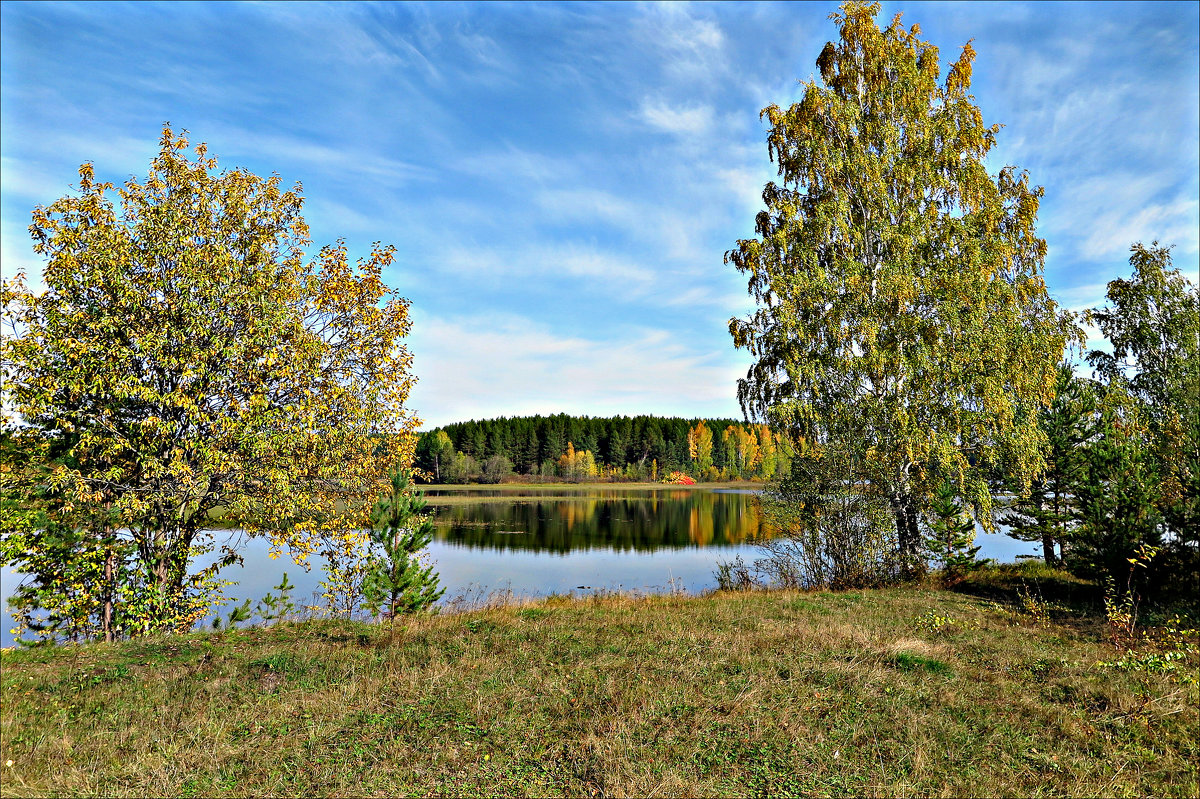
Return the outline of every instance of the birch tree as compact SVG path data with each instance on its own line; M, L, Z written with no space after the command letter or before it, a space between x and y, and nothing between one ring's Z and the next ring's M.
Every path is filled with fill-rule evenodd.
M769 121L768 151L780 177L765 187L754 238L740 240L725 259L745 275L758 310L729 322L733 341L756 359L737 389L745 414L791 436L813 458L825 451L854 452L866 481L853 489L877 494L892 509L900 552L915 557L920 547L919 521L937 484L952 480L982 521L991 519L987 474L998 467L1024 484L1041 469L1044 437L1037 427L1036 409L1052 401L1056 368L1076 327L1048 295L1041 275L1047 246L1034 230L1042 191L1013 165L990 175L984 163L1001 127L986 124L970 90L975 52L969 41L942 78L938 50L896 16L884 29L875 24L880 5L849 2L832 15L840 37L826 45L816 61L820 76L804 83L803 99L787 108L770 105L760 115Z

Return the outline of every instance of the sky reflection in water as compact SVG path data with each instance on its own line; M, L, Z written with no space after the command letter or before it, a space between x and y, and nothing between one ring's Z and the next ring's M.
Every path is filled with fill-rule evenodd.
M738 556L750 562L759 554L752 542L760 528L752 492L672 489L632 490L616 487L596 489L471 490L469 502L463 491L431 492L428 498L435 515L435 539L428 550L447 589L445 599L479 600L495 592L531 597L555 593L609 591L666 592L675 589L696 593L715 587L715 564ZM286 559L270 560L265 542L252 539L244 549L244 565L223 570L222 577L239 582L227 591L239 599L258 600L278 584L285 570L296 587L291 596L298 604L310 602L323 576L323 562L315 558L308 573ZM1008 563L1023 554L1037 554L1039 547L998 534L979 533L980 555ZM7 568L2 573L4 608L0 647L13 644L7 601L20 577Z

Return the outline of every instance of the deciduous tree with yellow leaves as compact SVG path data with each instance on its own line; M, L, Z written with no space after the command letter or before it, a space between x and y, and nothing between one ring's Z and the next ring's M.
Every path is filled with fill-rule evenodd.
M596 476L598 472L593 453L589 450L576 450L572 442L568 441L566 451L558 460L559 474L573 480L585 480Z
M689 459L694 463L697 470L700 474L705 474L713 464L713 435L711 430L703 420L699 420L694 427L689 428L686 439L688 448Z
M935 487L949 479L983 519L990 519L989 471L1000 469L1024 483L1041 468L1043 439L1035 410L1053 399L1056 369L1076 328L1049 297L1041 274L1047 246L1034 230L1042 189L1012 165L990 175L984 162L1000 128L986 123L969 90L975 53L968 41L942 79L938 50L896 17L883 29L874 22L880 5L849 1L833 17L840 35L818 57L819 78L805 83L803 99L789 108L767 107L769 153L781 177L765 187L754 238L741 240L725 259L748 277L758 310L729 324L736 346L749 350L756 360L738 387L745 413L804 443L812 457L834 449L858 460L856 490L869 491L892 508L900 552L915 559L922 542L918 524Z
M352 265L344 241L323 248L311 259L299 185L285 192L277 175L264 179L240 169L220 172L202 144L190 159L186 137L167 126L146 179L132 178L119 188L96 179L91 163L80 167L78 191L33 212L34 251L45 258L43 291L30 291L21 276L3 285L3 315L10 332L3 341L4 404L20 417L8 426L27 451L48 453L4 474L5 488L41 510L37 518L4 533L4 563L27 572L49 530L68 530L95 581L71 610L75 632L108 639L144 632L185 629L206 611L218 569L237 560L237 552L207 533L214 513L302 562L317 552L336 562L362 550L371 505L390 468L410 464L417 421L404 406L412 384L411 359L401 342L410 329L409 303L384 286L381 272L393 261L393 247L378 245ZM65 591L80 575L55 575ZM53 587L42 586L40 602L53 604Z

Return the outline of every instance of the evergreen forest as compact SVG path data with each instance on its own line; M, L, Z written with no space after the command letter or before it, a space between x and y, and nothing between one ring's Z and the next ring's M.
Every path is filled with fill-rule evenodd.
M497 482L514 474L542 479L635 481L644 480L657 481L679 471L701 481L767 479L786 472L795 453L765 425L744 423L733 419L690 419L647 415L604 417L572 416L564 414L473 420L447 425L422 433L416 448L415 466L426 474L427 483Z

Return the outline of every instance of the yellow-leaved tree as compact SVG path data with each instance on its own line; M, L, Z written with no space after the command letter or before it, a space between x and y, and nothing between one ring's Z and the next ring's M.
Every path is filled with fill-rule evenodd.
M309 241L299 186L285 192L277 175L264 179L239 169L221 172L202 144L189 157L187 139L166 126L146 179L132 178L119 188L96 180L91 164L81 166L78 192L33 211L34 250L45 259L43 292L29 291L22 276L3 285L3 315L10 332L3 342L3 403L17 413L5 440L30 457L4 473L4 491L37 510L3 535L4 563L29 575L23 621L36 633L59 638L117 637L190 628L219 596L218 570L240 556L209 531L218 517L303 562L317 552L337 563L362 556L371 507L389 468L410 464L418 421L404 406L414 379L409 354L401 342L410 329L409 304L384 285L381 272L393 261L393 247L378 245L353 265L342 240L306 258Z
M880 5L848 1L832 16L840 34L818 56L819 78L805 83L803 99L788 108L767 106L768 151L781 177L764 188L765 209L756 216L756 238L741 240L725 259L746 275L758 309L747 318L730 320L734 345L749 350L755 361L738 387L746 415L766 422L802 447L801 476L820 459L852 469L818 479L881 503L892 513L897 550L912 563L922 546L919 526L937 486L949 480L985 523L990 521L989 475L1006 472L1022 487L1042 468L1043 439L1035 411L1053 400L1056 371L1067 343L1078 338L1072 321L1047 294L1042 271L1047 246L1034 230L1042 190L1012 165L989 175L985 162L1000 126L985 124L970 90L974 51L968 42L942 78L938 50L896 17L883 29L874 22ZM819 486L799 492L819 498L829 493Z
M687 441L689 457L694 464L699 474L704 475L713 464L712 452L713 448L713 435L711 430L703 420L698 420L694 428L689 428L687 435Z
M572 442L568 441L566 452L558 460L559 473L563 476L575 480L589 479L596 476L598 472L593 453L589 450L576 450Z

